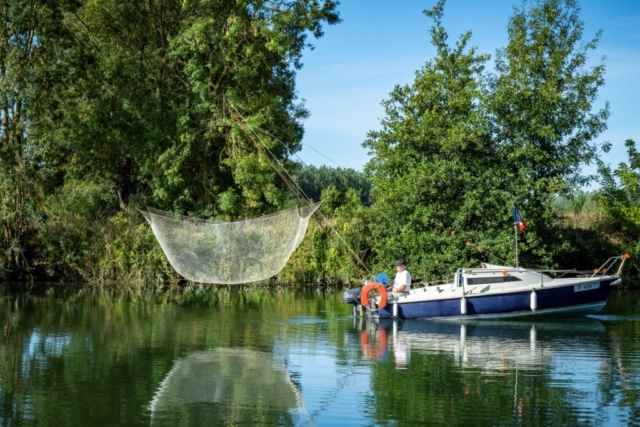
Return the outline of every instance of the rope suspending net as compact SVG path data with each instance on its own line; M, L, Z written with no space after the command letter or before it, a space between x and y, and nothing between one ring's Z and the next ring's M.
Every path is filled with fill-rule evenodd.
M219 222L178 215L152 208L142 212L149 223L159 243L173 268L186 279L197 283L236 284L258 281L270 278L280 272L305 235L310 217L319 208L320 202L301 208L294 208L269 215L237 222Z

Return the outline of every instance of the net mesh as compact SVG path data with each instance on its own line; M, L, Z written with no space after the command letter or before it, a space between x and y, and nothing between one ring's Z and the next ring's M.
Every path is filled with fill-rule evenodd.
M285 411L291 409L303 409L304 405L296 387L292 382L282 360L275 359L273 354L238 348L218 348L192 353L177 360L169 373L161 383L150 405L151 412L167 411L180 412L187 405L209 403L217 403L237 409L247 408L256 410L265 409Z
M233 222L218 222L177 215L152 208L142 212L149 223L159 243L173 268L182 276L188 280L201 283L236 284L264 280L277 274L284 267L294 250L298 247L305 235L310 217L321 204L317 203L301 208L294 208L274 214L248 220Z

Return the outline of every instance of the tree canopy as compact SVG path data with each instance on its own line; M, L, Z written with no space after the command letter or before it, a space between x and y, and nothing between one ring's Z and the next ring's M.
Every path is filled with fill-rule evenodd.
M65 251L68 236L70 220L74 231L83 229L79 222L112 216L131 208L147 204L182 213L225 219L236 219L272 211L290 204L292 198L254 142L285 168L291 168L290 155L300 149L303 128L301 120L309 115L295 93L295 73L302 65L302 52L311 46L309 37L322 37L324 25L339 23L336 0L288 0L267 3L261 0L221 1L150 0L146 2L10 0L0 3L2 11L0 41L0 94L2 155L0 165L3 194L1 226L5 229L1 244L11 269L30 270L23 255L28 245L39 246L36 239L47 239L50 252ZM97 228L93 228L70 239L90 240Z
M596 47L597 38L581 46L583 25L578 16L579 9L575 1L548 0L524 5L515 11L509 22L509 41L507 47L498 51L495 74L484 69L490 57L469 46L471 32L464 33L453 46L449 45L442 21L444 1L424 13L435 21L430 34L437 54L417 73L413 84L395 88L383 105L386 111L380 130L370 132L364 146L372 150L373 158L365 167L372 180L373 209L380 218L380 226L374 226L374 250L381 262L388 264L393 258L405 257L420 274L432 274L472 260L513 263L511 208L516 201L529 224L521 247L526 263L551 267L568 248L557 225L553 201L559 195L567 194L590 178L581 176L581 167L594 159L597 151L594 140L604 128L609 109L592 112L592 105L603 82L604 66L586 67L587 53Z
M637 259L640 255L640 155L638 151L634 140L627 140L625 144L628 152L628 162L620 163L614 171L600 160L599 169L602 178L601 182L602 186L598 193L598 200L602 210L615 230L622 234L621 238L632 257L627 268L631 270L631 277L637 277L640 272L640 263Z
M356 280L356 274L345 252L375 269L389 270L394 259L405 258L414 276L428 277L480 262L514 264L512 206L517 203L528 224L519 244L522 265L553 268L571 259L591 263L598 245L584 243L603 240L600 223L586 239L564 221L557 200L568 200L593 179L581 170L609 146L596 140L605 129L610 107L596 108L599 88L604 84L605 64L588 65L601 34L585 40L576 0L539 0L523 3L508 20L508 45L498 50L492 65L490 55L473 48L471 30L451 43L443 24L445 0L423 13L432 21L431 40L436 52L417 72L412 83L396 86L383 103L385 114L378 129L370 131L363 145L372 153L363 173L349 169L297 165L291 155L300 150L307 110L296 92L295 76L312 38L322 37L325 26L340 22L337 0L235 0L152 0L141 2L96 1L0 0L0 277L178 280L137 209L148 205L172 212L227 221L250 218L292 206L297 202L273 166L285 171L312 200L323 200L324 227L314 226L280 279L285 281ZM606 224L622 230L623 247L637 247L637 156L634 143L627 142L630 161L614 171L600 164L603 189L598 198ZM327 224L341 236L323 234Z
M306 165L297 170L294 175L294 179L305 195L314 201L320 201L323 190L328 189L332 184L338 191L345 192L350 189L354 189L362 204L368 206L370 203L370 191L371 185L369 181L363 173L349 168L332 168L325 166L318 167L311 165Z
M282 185L233 117L237 116L254 131L260 130L260 140L276 159L286 162L288 155L298 150L303 131L301 121L308 113L296 99L294 71L300 67L302 51L308 44L306 35L322 36L322 23L338 23L336 4L330 0L321 2L306 0L271 2L249 0L237 2L156 0L148 2L126 3L114 1L88 2L65 12L65 33L56 41L49 64L42 72L47 76L47 105L42 110L45 118L37 121L49 162L60 164L66 180L105 178L116 190L120 205L124 207L134 194L148 194L145 201L163 208L201 214L237 216L283 204Z

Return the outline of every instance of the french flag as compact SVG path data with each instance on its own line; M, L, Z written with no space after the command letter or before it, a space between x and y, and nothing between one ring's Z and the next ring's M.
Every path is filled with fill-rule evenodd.
M514 224L518 224L520 232L524 231L526 229L526 225L524 220L518 208L516 203L514 203Z

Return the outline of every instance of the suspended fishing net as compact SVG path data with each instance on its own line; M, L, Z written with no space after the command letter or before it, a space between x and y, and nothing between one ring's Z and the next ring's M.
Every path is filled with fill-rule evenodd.
M301 208L294 208L270 215L237 222L218 222L177 215L151 208L143 212L170 263L179 274L188 280L201 283L236 284L264 280L277 274L284 267L292 253L300 244L306 232L310 217L321 204L317 203Z

